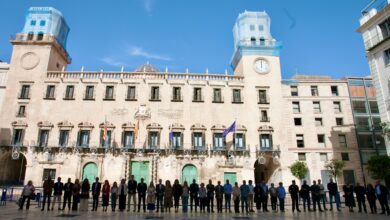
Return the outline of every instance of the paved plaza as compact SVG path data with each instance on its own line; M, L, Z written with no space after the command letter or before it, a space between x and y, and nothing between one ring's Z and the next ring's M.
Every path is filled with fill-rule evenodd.
M314 219L318 220L325 219L352 219L356 220L365 219L390 219L390 217L385 215L362 214L357 212L351 213L344 209L340 212L331 212L329 211L321 213L317 212L310 212L292 213L288 206L285 213L275 213L271 212L267 213L239 214L234 214L224 213L220 214L214 213L210 214L206 213L162 213L144 213L122 212L113 212L102 213L101 206L97 212L85 212L53 211L46 212L48 211L41 212L39 208L31 207L29 211L24 210L19 212L17 205L9 202L6 206L0 206L0 219L5 220L41 219L84 219L82 220L93 219L95 220L100 219L133 219L137 220L142 219L170 219L187 220L207 219L236 220L267 219Z

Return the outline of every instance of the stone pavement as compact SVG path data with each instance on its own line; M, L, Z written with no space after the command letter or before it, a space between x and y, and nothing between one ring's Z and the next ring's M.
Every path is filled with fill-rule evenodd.
M224 213L220 214L214 213L210 214L206 213L162 213L164 214L156 213L144 213L122 212L111 212L103 213L100 206L97 212L86 212L58 211L58 210L47 212L48 211L41 212L39 208L31 207L29 211L24 210L19 212L17 205L13 203L8 203L7 206L0 206L0 220L16 220L55 219L59 220L64 219L70 219L75 220L80 219L85 220L94 219L92 220L105 219L123 219L146 220L148 219L153 220L175 219L184 220L203 220L207 219L224 220L249 220L262 219L266 220L271 219L291 219L310 220L314 219L318 220L339 219L350 219L359 220L376 219L380 220L385 219L389 220L390 216L383 215L363 214L355 212L350 214L345 208L342 212L332 212L328 211L323 213L316 212L304 213L305 212L297 213L292 213L290 209L283 213L275 213L271 212L267 213L241 214L234 214Z

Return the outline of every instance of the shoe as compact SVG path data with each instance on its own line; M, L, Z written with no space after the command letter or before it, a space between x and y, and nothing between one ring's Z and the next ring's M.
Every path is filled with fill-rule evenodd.
M44 211L44 209L41 209L41 211ZM383 214L384 214L384 213L383 212Z
M340 208L337 209L340 213L341 209Z
M302 211L298 210L296 211L300 212Z

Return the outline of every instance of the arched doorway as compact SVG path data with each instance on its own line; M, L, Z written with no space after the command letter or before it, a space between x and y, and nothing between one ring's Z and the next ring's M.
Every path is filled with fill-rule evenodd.
M198 174L197 169L194 165L190 164L187 165L185 165L182 170L182 183L184 183L184 181L187 181L188 184L191 184L194 178L197 182L198 180Z
M95 178L97 177L98 173L98 169L96 163L90 162L85 165L83 169L83 176L82 181L86 178L88 179L90 184L94 182L95 182Z
M23 185L25 177L26 167L26 159L24 155L23 154L19 154L19 158L15 160L12 157L12 152L8 152L0 156L0 185Z
M267 168L264 164L261 164L257 161L256 160L254 167L254 171L255 181L256 185L258 183L264 182L263 181L267 182L268 181Z

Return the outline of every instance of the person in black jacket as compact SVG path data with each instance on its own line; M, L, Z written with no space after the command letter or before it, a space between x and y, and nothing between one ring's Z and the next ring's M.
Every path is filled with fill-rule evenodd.
M134 177L134 175L131 175L127 185L128 189L127 205L127 209L128 213L130 211L131 199L133 200L133 205L134 207L133 212L137 211L136 210L136 196L137 186L137 182Z
M329 193L329 197L330 209L332 212L333 208L333 200L335 201L336 205L338 211L341 211L340 206L340 201L338 193L338 187L336 183L334 183L332 178L331 177L329 184L328 182L327 186Z
M298 196L299 191L299 187L296 184L294 179L292 182L292 185L289 186L288 190L291 196L292 202L292 210L294 213L295 209L299 212L300 212L299 205L299 194Z
M143 211L146 212L145 198L146 196L147 186L145 182L144 184L144 178L141 178L141 182L137 185L138 199L138 212L140 212L141 204L141 200L143 204Z
M218 181L217 186L215 188L215 195L217 202L217 211L218 213L222 213L222 204L224 192L224 188L221 184L221 181Z
M262 183L260 185L262 190L261 191L261 200L263 211L264 212L269 212L268 207L268 201L269 189L265 182L263 180Z
M61 177L59 177L58 176L57 181L54 185L53 190L53 200L51 210L53 210L56 202L58 202L58 210L61 210L60 205L61 207L61 200L63 188L63 183L61 181Z
M301 199L302 197L303 205L303 209L305 213L306 211L306 206L308 211L311 211L310 202L310 186L308 185L306 180L304 180L302 185L301 187L300 194L299 192Z
M189 188L190 194L190 207L191 213L193 210L193 203L195 206L195 212L197 212L198 200L199 185L197 184L195 179L193 179L193 183L190 186L190 190Z
M164 205L163 203L164 199L165 187L162 183L162 179L159 179L159 183L156 186L156 190L157 206L157 210L156 210L158 213L161 207L161 212L164 212Z
M372 214L376 214L377 213L377 209L376 202L377 198L375 192L375 190L372 184L368 184L367 186L367 190L366 192L367 198L370 208Z
M258 182L254 188L254 201L256 204L256 209L259 213L261 211L262 197L262 188L260 184Z
M365 201L366 189L363 185L362 187L358 181L354 189L356 196L357 201L358 203L359 213L362 212L362 206L365 213L367 213L366 205Z
M323 212L323 211L320 205L320 188L317 184L315 180L313 181L313 185L311 185L310 190L312 195L313 207L313 211L316 211L316 207L318 204L319 211L322 212Z
M93 206L92 211L97 211L98 204L99 202L99 198L101 190L101 183L99 182L99 178L97 177L96 176L95 181L92 185L92 192L93 202Z
M71 208L71 201L72 193L73 183L71 182L71 178L68 178L67 184L66 182L63 187L64 195L63 207L62 210L65 210L66 205L68 202L68 210L72 209Z
M215 187L212 183L212 181L210 178L209 183L206 187L207 191L207 212L208 212L212 211L210 212L214 213L214 199Z
M381 206L382 212L381 214L385 214L386 211L388 216L389 214L390 216L390 211L388 201L388 196L389 192L388 188L380 183L378 180L375 186L375 191L378 199Z

